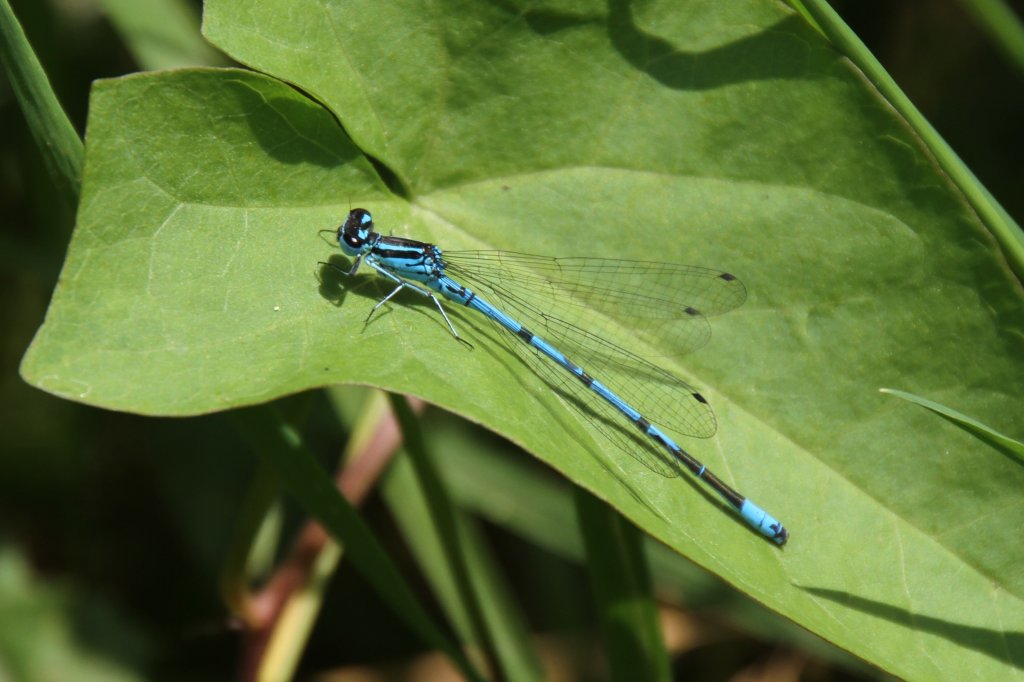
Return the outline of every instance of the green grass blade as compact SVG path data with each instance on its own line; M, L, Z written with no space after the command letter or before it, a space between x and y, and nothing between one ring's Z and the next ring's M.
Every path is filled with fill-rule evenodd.
M268 637L265 650L259 661L258 680L288 680L294 678L302 656L307 648L310 635L321 612L323 601L343 555L343 547L337 542L329 538L320 547L316 555L308 565L306 580L289 595L273 625L273 630ZM352 421L356 424L347 443L342 459L347 468L361 457L367 456L382 419L387 418L387 406L384 400L365 400L357 408L350 396L345 396L344 406L353 410ZM335 402L340 421L349 421L341 414L339 403ZM352 500L357 506L359 500Z
M460 511L456 512L457 535L454 548L446 548L438 528L431 520L430 503L408 457L400 457L393 464L384 483L383 493L393 514L423 573L429 582L448 618L464 642L491 641L493 660L505 679L516 680L544 680L540 664L530 644L525 622L502 579L472 521ZM459 551L470 585L458 585L458 572L451 570L451 551ZM463 598L470 591L480 613L477 622L469 611L470 603Z
M434 463L424 444L416 416L412 413L404 397L389 394L388 398L403 435L403 442L419 491L418 497L429 520L430 534L435 540L432 546L435 559L443 563L445 569L434 573L449 577L450 596L459 602L458 619L463 635L469 637L465 642L482 652L491 668L493 660L493 646L490 633L484 625L479 600L470 577L461 545L456 519L456 512L449 496L437 475ZM392 494L391 502L397 502Z
M70 207L77 206L80 189L84 150L82 142L60 104L41 66L7 0L0 0L0 57L13 90L54 184L55 194Z
M830 6L827 0L797 0L814 19L817 26L839 50L861 69L867 78L915 130L942 168L962 192L999 242L1018 277L1024 277L1024 234L1018 224L1003 208L913 104L865 45Z
M483 620L487 629L491 634L497 666L506 673L509 680L538 681L548 679L530 638L529 624L522 610L521 601L512 591L490 551L476 520L462 512L457 519L461 541L469 571L480 599Z
M1013 7L1003 0L961 0L959 4L968 12L972 14L992 40L1003 52L1007 59L1024 75L1024 24Z
M265 464L257 468L239 511L219 578L220 596L234 614L243 613L255 577L264 577L272 566L279 538L280 514L274 503L279 493L278 479L271 467Z
M469 532L466 522L462 520L437 472L433 454L427 449L416 418L403 398L391 395L391 404L402 430L405 448L413 471L414 482L406 476L405 493L411 493L410 497L399 497L394 489L389 497L396 514L405 519L409 542L421 548L420 556L432 556L434 583L445 585L438 593L448 597L444 601L465 634L468 642L481 650L498 679L542 679L539 664L525 647L525 633L515 631L516 618L499 614L498 607L503 598L493 573L484 571L487 565L477 537ZM417 502L415 511L426 511L426 517L409 513L407 505ZM411 516L419 516L421 522L415 525ZM429 548L425 543L432 539Z
M100 2L137 63L145 70L155 70L190 66L225 65L228 60L201 37L198 30L200 22L193 3L182 0L104 0Z
M960 412L941 404L906 392L893 389L883 388L880 392L890 394L928 409L953 423L963 427L967 430L998 449L1011 455L1024 462L1024 443L1014 439L999 432L987 425Z
M469 679L481 679L472 669L459 649L451 643L419 603L405 581L372 534L315 460L301 445L296 434L287 428L271 407L256 407L233 412L238 427L257 453L275 469L285 487L310 515L318 519L336 539L344 544L348 557L366 580L420 638L448 655Z
M644 537L636 528L613 509L587 492L577 488L575 497L577 510L587 555L587 566L613 679L624 682L637 679L667 681L671 679L669 660L664 646L642 541Z

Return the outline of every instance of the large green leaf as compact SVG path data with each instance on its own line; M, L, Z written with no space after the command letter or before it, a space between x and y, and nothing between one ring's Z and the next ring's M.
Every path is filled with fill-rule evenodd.
M233 70L180 71L99 82L93 92L79 221L50 311L21 368L27 380L58 395L115 409L178 416L230 408L321 385L348 381L414 393L503 433L616 507L646 531L801 625L903 678L918 679L1009 679L1024 660L1024 585L1018 529L1024 526L1023 470L961 429L877 392L892 385L958 408L1013 437L1024 381L1020 352L1023 295L988 231L924 150L915 134L821 37L778 4L763 2L560 2L527 9L514 3L224 2L207 2L206 35L235 58L300 87L314 100L270 77ZM667 367L700 387L719 414L718 437L686 444L719 475L783 520L794 535L783 551L760 540L687 481L663 479L603 443L500 343L489 323L454 310L453 322L476 346L471 352L454 340L429 303L402 295L364 324L369 308L388 290L364 272L351 285L316 262L338 255L316 230L332 228L356 205L373 210L380 229L456 247L489 247L565 255L603 255L709 265L737 273L750 291L746 306L714 322L715 336L708 348Z

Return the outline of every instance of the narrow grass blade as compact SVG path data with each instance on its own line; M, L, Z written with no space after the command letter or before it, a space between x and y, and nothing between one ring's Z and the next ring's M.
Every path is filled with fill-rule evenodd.
M228 64L228 60L201 37L200 30L200 19L193 4L182 0L101 0L103 6L136 62L145 70L153 70L191 66L219 66Z
M905 392L894 389L882 388L880 392L890 394L928 409L977 436L1003 452L1024 463L1024 444L995 430L983 423L953 409L910 393Z
M791 0L801 13L813 16L815 27L822 31L834 45L860 69L868 79L919 134L943 169L963 192L969 202L996 236L1018 276L1024 276L1024 233L1016 222L1004 209L914 105L870 51L825 0Z
M47 77L7 0L0 0L0 58L36 143L59 196L73 208L78 202L84 154L83 143L58 101Z
M671 680L668 656L664 646L643 546L643 535L614 509L581 488L576 487L576 505L587 553L587 564L614 680Z
M471 533L466 519L462 519L438 473L432 453L428 452L416 418L403 397L391 396L392 407L401 426L411 471L396 463L395 473L401 480L388 482L390 505L407 530L407 537L423 561L442 600L465 639L480 648L499 679L542 679L540 664L527 648L525 631L516 627L517 618L510 619L495 606L510 601L504 598L495 572L486 570L485 551L475 534Z
M284 485L306 511L319 520L344 545L353 564L366 580L420 638L448 655L468 678L475 680L482 679L470 665L463 654L444 634L442 629L433 621L369 529L312 456L301 444L296 434L285 425L276 411L269 407L263 406L238 410L232 413L240 430L258 454L274 467Z
M968 12L972 14L995 45L1001 49L1011 64L1024 74L1024 25L1012 7L1004 0L961 0L960 5Z

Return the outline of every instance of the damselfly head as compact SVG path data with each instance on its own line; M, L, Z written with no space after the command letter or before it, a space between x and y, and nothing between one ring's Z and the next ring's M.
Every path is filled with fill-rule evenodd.
M338 228L337 235L340 246L349 255L357 255L363 248L373 233L373 220L371 214L365 209L358 208L350 211L345 221Z

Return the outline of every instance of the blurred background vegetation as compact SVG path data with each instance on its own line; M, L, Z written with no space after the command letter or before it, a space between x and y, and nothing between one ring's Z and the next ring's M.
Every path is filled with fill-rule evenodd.
M44 315L74 223L74 208L58 201L7 81L0 80L0 304L4 321L0 347L0 679L72 680L221 680L238 677L244 635L220 595L218 583L257 464L225 415L173 420L118 414L63 401L25 385L17 373L20 359ZM1024 221L1024 86L1023 58L970 8L987 3L922 0L867 2L832 2L923 113L1016 220ZM225 65L230 61L197 41L201 3L145 0L9 0L77 131L84 133L90 82L146 69L202 64ZM879 675L772 617L713 578L677 561L685 588L667 597L663 620L674 641L675 665L692 679L874 679ZM485 525L498 560L536 633L557 650L592 659L597 635L583 570L568 547L575 539L537 541L528 527L493 522ZM394 669L426 653L344 562L326 593L326 601L300 665L300 678L379 679L355 675ZM310 445L330 467L347 438L324 394L300 398ZM434 438L481 441L523 462L511 449L458 420L436 416ZM382 503L372 495L364 515L400 563L408 557ZM149 40L146 21L166 21L169 5L183 28L180 44ZM285 504L281 516L281 553L303 519ZM601 679L600 667L582 667L563 679ZM564 484L538 466L535 472L557 489ZM393 680L418 678L407 669ZM1010 3L1020 18L1024 4Z

